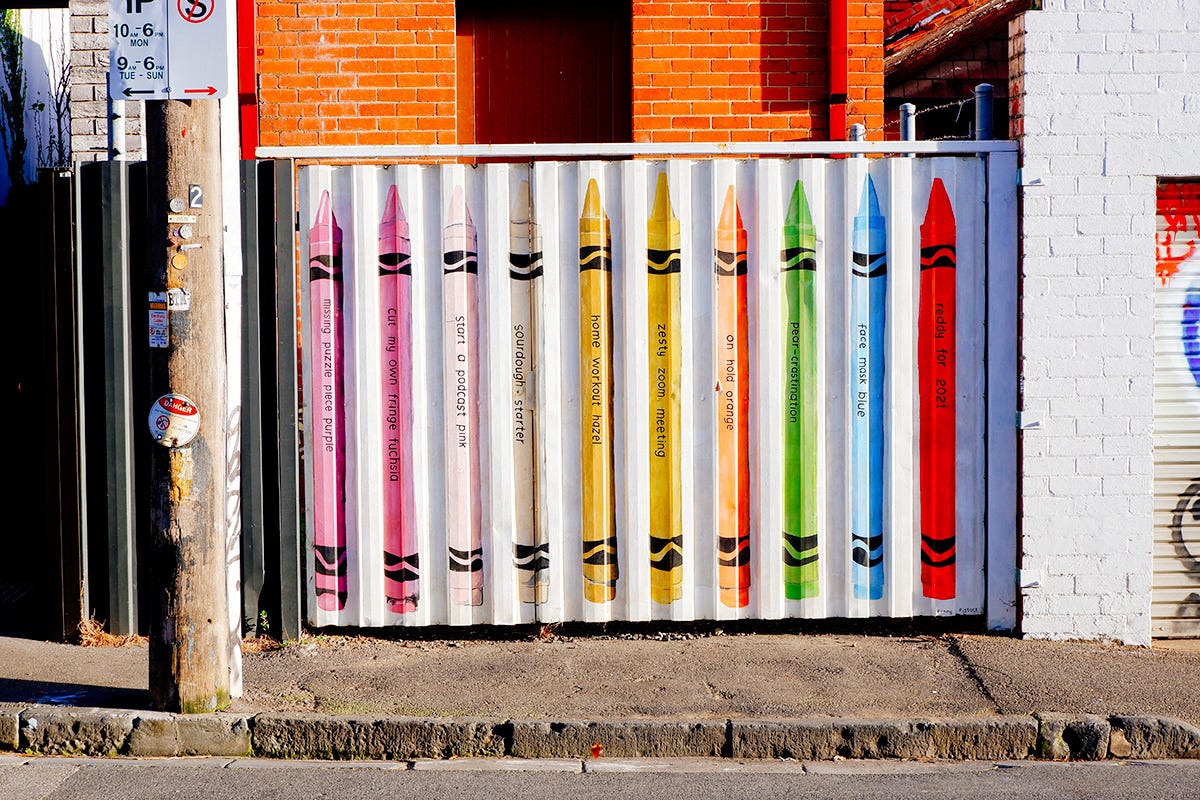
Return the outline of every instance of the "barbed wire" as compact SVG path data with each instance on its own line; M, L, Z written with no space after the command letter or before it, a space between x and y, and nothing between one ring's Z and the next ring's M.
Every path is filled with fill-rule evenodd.
M926 113L957 107L960 114L963 106L969 103L973 103L975 98L973 96L945 103L940 105L919 109L915 112L917 116Z
M938 105L919 109L915 112L914 117L919 116L926 113L940 111L957 107L958 113L955 118L956 123L960 121L963 107L967 104L974 102L974 97L968 97L962 99L948 102ZM885 122L884 129L897 128L901 125L901 121L898 117ZM968 136L958 138L972 138ZM944 138L957 138L955 137L941 137Z

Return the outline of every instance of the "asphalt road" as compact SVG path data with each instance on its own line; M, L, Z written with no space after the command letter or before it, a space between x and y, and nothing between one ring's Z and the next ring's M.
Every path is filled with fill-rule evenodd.
M576 798L647 800L674 797L760 800L764 798L985 798L1044 798L1054 800L1132 796L1194 800L1200 780L1200 762L1109 762L1088 764L959 762L949 763L868 761L834 763L695 761L544 761L540 762L480 761L397 763L346 763L213 759L112 760L0 756L0 796L8 800L39 798L94 800L128 800L132 798L338 798L384 798L398 800L450 797L477 800L516 796L526 800Z

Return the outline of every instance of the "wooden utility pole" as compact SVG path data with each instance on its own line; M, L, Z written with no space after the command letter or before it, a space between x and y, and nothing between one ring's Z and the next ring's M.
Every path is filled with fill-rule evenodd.
M148 101L146 105L149 235L147 250L150 293L151 385L150 433L158 443L153 452L150 493L152 539L150 573L155 604L149 646L149 688L153 704L160 709L187 713L210 712L227 706L230 700L225 531L225 429L226 379L223 234L218 100L214 99Z

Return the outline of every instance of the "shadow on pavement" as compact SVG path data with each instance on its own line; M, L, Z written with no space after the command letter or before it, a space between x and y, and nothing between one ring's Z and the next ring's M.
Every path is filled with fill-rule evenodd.
M148 690L106 686L48 682L6 678L0 678L0 703L19 704L34 704L131 709L141 710L151 708Z

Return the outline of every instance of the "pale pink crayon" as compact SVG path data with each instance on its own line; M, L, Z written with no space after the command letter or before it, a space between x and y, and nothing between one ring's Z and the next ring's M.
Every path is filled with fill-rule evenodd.
M480 475L478 393L479 377L477 232L465 204L461 187L455 187L451 198L443 236L444 252L443 292L445 405L447 418L446 432L447 534L451 599L456 605L481 605L483 600L483 553L481 535Z
M415 526L412 454L412 400L411 249L408 224L395 185L389 187L379 228L379 276L382 396L384 594L391 612L405 613L416 609L419 596L419 562Z
M329 192L323 190L309 238L310 361L312 370L313 450L311 454L313 481L313 518L314 582L318 608L335 612L344 608L347 595L345 494L345 448L342 234L332 210Z

